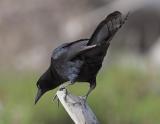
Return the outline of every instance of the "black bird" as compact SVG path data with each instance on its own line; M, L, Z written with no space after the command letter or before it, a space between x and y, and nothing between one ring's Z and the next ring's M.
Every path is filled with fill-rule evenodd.
M37 83L37 86L38 90L37 95L35 99L35 104L40 99L42 95L48 91L60 86L60 90L71 84L73 84L76 82L87 82L90 84L90 88L87 93L85 97L86 99L89 94L96 86L96 76L102 65L103 60L107 52L110 42L115 34L121 27L124 23L127 18L127 15L124 19L119 11L115 11L106 17L98 26L92 35L90 39L83 39L76 41L68 43L65 43L61 45L53 51L51 58L51 63L48 69L40 78Z

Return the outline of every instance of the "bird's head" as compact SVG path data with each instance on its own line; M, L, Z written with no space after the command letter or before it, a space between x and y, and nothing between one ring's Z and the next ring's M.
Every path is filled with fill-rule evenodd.
M37 90L38 88L37 94L35 98L35 105L43 95L48 91L53 89L54 87L54 82L53 84L54 80L54 79L51 74L50 69L48 69L39 79L39 81L38 79L36 86L37 84Z

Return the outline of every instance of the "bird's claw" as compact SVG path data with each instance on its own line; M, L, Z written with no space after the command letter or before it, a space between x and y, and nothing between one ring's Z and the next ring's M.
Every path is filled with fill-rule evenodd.
M67 103L67 97L68 93L67 89L63 88L65 89L65 94L64 99Z
M75 102L71 104L73 105L80 104L81 105L85 103L86 103L87 99L87 96L80 96L80 100L81 99L79 102Z
M65 87L64 86L60 86L58 90L61 91L65 89Z
M85 103L87 100L87 96L81 96L82 99Z
M53 101L57 99L58 99L56 94L55 96L54 94L53 99Z
M65 93L64 100L67 101L67 98L68 92L66 88L62 86L63 87L59 87L59 89L60 91L65 90ZM54 102L57 98L58 106L59 108L59 102L60 102L57 96L57 94L53 96L53 100Z
M59 100L57 96L58 95L54 95L53 100L54 102L57 98L58 106L59 109Z

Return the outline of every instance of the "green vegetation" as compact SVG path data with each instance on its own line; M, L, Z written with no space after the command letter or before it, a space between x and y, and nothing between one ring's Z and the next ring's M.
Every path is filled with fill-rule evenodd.
M159 124L160 120L160 76L156 76L149 72L144 72L138 69L134 68L125 68L117 66L112 66L107 68L107 70L102 70L98 76L97 82L97 86L93 93L89 96L88 101L91 107L94 111L102 124ZM56 90L50 92L43 96L39 103L35 107L34 102L34 97L36 92L36 88L35 83L38 78L38 74L32 72L28 73L16 72L13 73L1 73L0 82L0 124L63 124L71 124L73 123L61 105L58 109L56 100L54 103L52 100ZM81 95L85 94L88 88L88 84L78 84L78 83L68 89L75 94Z

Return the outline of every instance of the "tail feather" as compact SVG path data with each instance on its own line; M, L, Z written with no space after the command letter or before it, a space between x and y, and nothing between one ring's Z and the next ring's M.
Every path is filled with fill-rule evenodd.
M112 13L107 16L98 26L92 35L87 45L99 44L108 43L109 43L109 42L113 37L118 30L119 29L120 29L127 19L128 15L127 15L123 20L122 15L119 11L116 11Z

